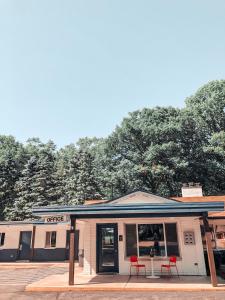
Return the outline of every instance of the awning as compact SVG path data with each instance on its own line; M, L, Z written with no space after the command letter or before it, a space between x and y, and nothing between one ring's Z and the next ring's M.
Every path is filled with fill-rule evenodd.
M123 218L146 217L158 217L187 216L200 216L206 213L211 212L218 212L224 210L224 202L215 202L211 203L207 202L184 203L176 202L177 203L165 204L129 204L125 205L117 204L101 204L88 206L86 205L64 206L55 206L37 207L33 207L33 214L36 216L64 215L70 215L80 219L83 218Z

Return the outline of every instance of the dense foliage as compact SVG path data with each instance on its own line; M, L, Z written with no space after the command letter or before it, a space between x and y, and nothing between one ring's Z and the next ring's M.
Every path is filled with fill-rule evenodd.
M225 194L225 80L220 81L213 81L200 88L195 94L186 100L186 107L182 109L170 107L165 108L159 107L132 112L122 122L109 137L104 139L88 138L81 139L77 144L72 144L58 150L53 142L43 143L38 139L29 139L26 144L21 144L11 136L0 136L0 219L21 220L31 218L31 208L35 205L74 204L81 203L86 199L98 199L115 197L136 189L143 189L157 194L166 196L179 195L182 182L199 182L203 185L205 194Z

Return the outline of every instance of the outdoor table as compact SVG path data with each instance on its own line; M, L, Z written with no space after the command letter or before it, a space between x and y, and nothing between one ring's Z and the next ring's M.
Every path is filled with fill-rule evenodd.
M146 276L146 278L151 279L159 279L160 277L161 276L156 276L154 273L154 257L151 257L151 275L150 276Z

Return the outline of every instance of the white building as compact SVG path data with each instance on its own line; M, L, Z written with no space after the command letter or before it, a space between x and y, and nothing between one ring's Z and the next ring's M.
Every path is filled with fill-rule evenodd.
M82 257L83 265L83 274L94 274L108 272L123 274L130 274L130 255L136 255L142 263L146 265L147 270L150 270L150 261L149 257L150 249L155 249L154 265L156 272L160 273L161 265L166 262L170 256L175 256L177 260L177 265L180 275L206 275L206 271L200 225L204 218L206 233L209 232L208 219L208 213L224 211L224 202L180 202L176 200L169 199L141 191L137 191L123 197L109 201L102 201L98 204L73 206L56 206L33 208L34 215L43 218L39 221L33 222L0 222L0 261L30 260L37 261L57 261L69 259L69 247L70 249L70 277L73 272L73 260Z
M204 256L200 226L201 219L204 219L207 246L211 248L208 251L212 260L212 253L211 240L209 240L208 212L224 210L224 203L219 202L209 203L205 202L195 203L183 203L178 201L157 196L146 192L138 191L117 199L98 204L90 205L45 207L35 208L33 211L35 215L44 217L51 216L67 216L71 221L70 241L71 239L70 268L70 284L73 284L74 234L77 220L83 224L84 244L83 242L84 262L83 274L92 274L108 272L123 274L129 274L130 270L130 256L136 255L142 263L146 265L147 269L150 269L150 264L149 253L151 248L154 248L155 256L154 260L156 272L160 271L161 265L167 261L170 256L176 256L179 273L183 275L206 275ZM210 269L212 266L212 261L210 261Z

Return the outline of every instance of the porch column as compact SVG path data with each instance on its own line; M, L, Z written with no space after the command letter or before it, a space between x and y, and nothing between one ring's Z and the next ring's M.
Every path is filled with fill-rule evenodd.
M218 283L217 278L215 264L214 256L213 251L211 239L211 234L207 217L207 215L203 215L203 222L204 226L206 243L208 259L209 269L210 269L211 283L213 287L216 287Z
M72 215L71 217L70 235L69 252L69 285L74 285L74 272L75 254L74 244L75 240L75 234L76 220Z
M35 240L36 230L36 226L34 225L32 230L32 234L31 249L31 260L35 259L34 258L34 252Z

